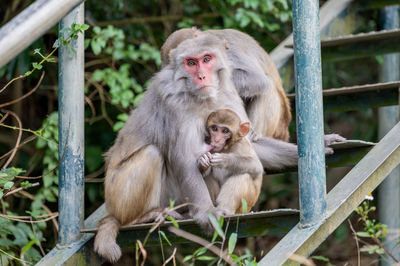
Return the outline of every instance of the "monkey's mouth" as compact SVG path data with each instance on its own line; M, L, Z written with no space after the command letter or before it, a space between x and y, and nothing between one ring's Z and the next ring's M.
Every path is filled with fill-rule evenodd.
M207 85L203 86L202 85L199 89L200 91L207 92L212 89L213 89L213 86Z
M212 145L207 145L207 152L208 152L212 151L215 147Z

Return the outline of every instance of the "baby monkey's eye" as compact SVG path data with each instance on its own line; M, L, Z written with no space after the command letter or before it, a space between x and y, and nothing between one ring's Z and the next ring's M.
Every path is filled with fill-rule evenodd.
M217 130L218 132L218 127L215 125L213 125L209 128L211 128L211 130L216 132Z
M222 132L225 134L227 134L231 131L227 128L223 128Z

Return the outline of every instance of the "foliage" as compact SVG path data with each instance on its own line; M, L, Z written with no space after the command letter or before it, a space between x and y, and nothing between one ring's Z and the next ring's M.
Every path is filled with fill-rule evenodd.
M385 248L380 240L384 239L387 233L387 226L383 224L378 222L374 219L370 219L368 215L376 210L376 206L370 206L369 201L365 201L354 211L360 216L359 220L363 223L364 227L364 231L357 232L357 236L365 238L371 238L378 245L366 245L360 249L363 253L364 252L371 254L377 253L375 254L381 255L385 253Z
M38 138L36 148L46 150L42 160L44 165L42 178L43 186L37 190L35 196L25 192L25 196L31 200L30 210L26 209L24 213L30 216L20 216L9 209L9 203L2 200L3 215L0 217L1 233L0 245L1 261L2 265L6 265L14 261L18 261L24 264L31 264L37 262L45 254L41 245L44 240L43 232L47 229L46 221L51 219L41 219L46 217L54 219L58 214L52 214L44 202L56 202L58 194L58 172L57 168L58 164L58 115L55 111L48 118L44 120L42 128L36 131L27 129L12 127L1 123L1 126L16 130L29 132ZM6 89L11 83L19 79L27 77L31 75L37 70L42 70L44 62L55 63L55 59L51 57L59 47L63 45L70 47L70 51L75 52L69 45L73 39L77 39L79 34L83 33L89 26L85 24L72 24L70 28L66 28L61 31L62 36L56 40L53 46L53 50L46 56L41 53L39 48L34 50L34 55L39 55L43 60L31 63L33 68L24 74L12 80L3 87L2 90ZM10 168L3 168L0 172L0 198L5 197L21 190L29 188L33 185L27 180L19 182L16 178L25 178L21 175L27 171L19 168L12 167ZM3 191L7 191L6 195Z

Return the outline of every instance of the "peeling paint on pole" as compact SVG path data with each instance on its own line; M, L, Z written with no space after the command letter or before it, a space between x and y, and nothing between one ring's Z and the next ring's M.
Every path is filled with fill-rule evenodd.
M293 22L295 73L296 93L296 111L299 163L299 171L300 208L301 210L300 221L305 227L315 223L322 219L326 208L326 201L325 154L323 134L322 78L321 71L320 33L319 16L319 2L316 0L293 0Z
M83 34L79 34L79 38L72 41L71 46L76 52L72 54L69 46L61 46L59 52L59 157L61 161L59 168L59 241L58 246L62 248L71 244L80 238L80 230L83 224L84 212L84 42ZM72 23L76 23L80 24L84 23L84 5L81 4L62 19L59 26L60 30L67 27L71 27Z

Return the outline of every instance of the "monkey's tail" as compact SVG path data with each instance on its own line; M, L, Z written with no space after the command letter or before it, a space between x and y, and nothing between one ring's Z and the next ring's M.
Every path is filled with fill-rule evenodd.
M99 224L98 229L94 242L94 250L101 256L110 262L114 263L120 259L121 255L121 250L116 241L116 240L121 224L116 218L110 215L102 219Z

